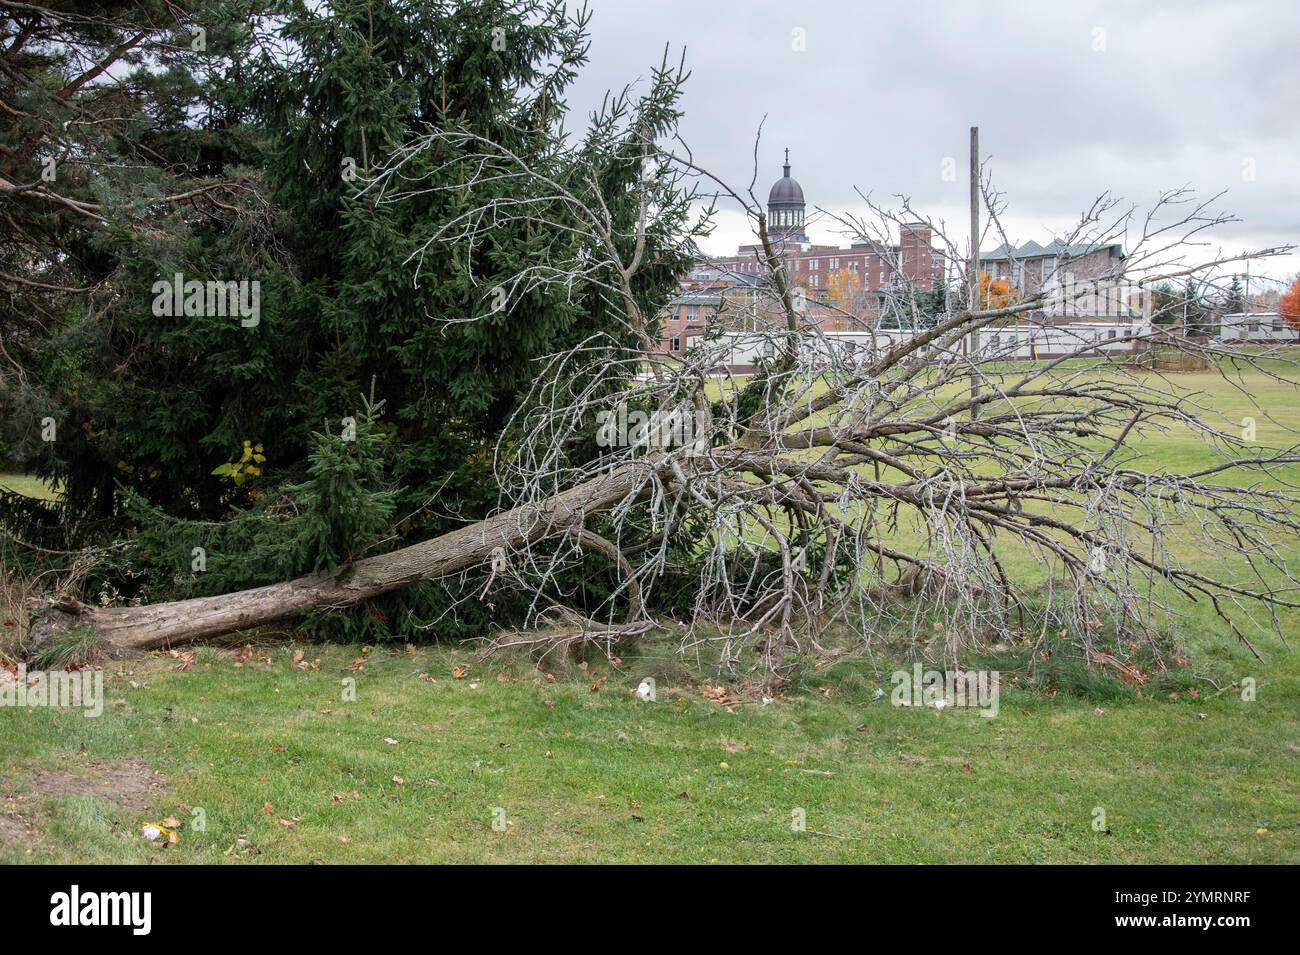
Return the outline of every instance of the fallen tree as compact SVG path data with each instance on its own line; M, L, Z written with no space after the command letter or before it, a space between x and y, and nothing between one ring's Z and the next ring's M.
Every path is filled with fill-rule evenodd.
M29 631L32 642L39 647L75 627L89 626L116 651L138 651L187 643L291 619L308 610L347 607L416 582L446 576L489 561L566 530L580 527L587 517L644 495L647 475L654 473L653 461L642 465L629 465L558 495L541 505L519 508L427 541L353 563L339 572L318 574L231 594L133 607L100 607L63 597L42 599L38 605L39 615Z
M424 254L472 256L476 243L504 223L525 220L556 240L548 263L484 291L482 313L446 321L486 320L543 286L597 294L627 325L624 340L603 333L547 360L495 451L503 499L496 515L447 534L318 575L235 593L140 607L93 607L64 599L43 607L34 629L43 640L72 625L88 626L116 648L136 650L202 639L292 618L309 610L347 607L405 586L490 565L491 577L462 598L482 600L492 586L506 583L537 595L528 623L543 625L564 595L558 580L583 554L602 553L621 582L590 627L594 640L642 630L660 580L688 576L692 592L683 645L718 640L725 661L758 640L772 680L780 679L789 649L812 645L834 619L859 628L866 641L906 594L916 631L939 616L943 638L932 652L954 663L962 649L1021 632L1027 587L1007 571L1008 555L1029 552L1042 568L1047 602L1090 661L1106 664L1105 634L1146 641L1157 656L1156 630L1175 612L1173 598L1207 599L1242 642L1251 643L1238 621L1299 604L1300 582L1275 543L1300 535L1300 505L1292 470L1300 455L1216 426L1199 398L1164 377L1102 353L1100 339L1080 332L1052 359L1017 360L1023 337L1053 327L1044 314L1108 289L1134 293L1122 306L1131 316L1104 345L1140 349L1155 343L1197 354L1230 376L1243 365L1277 378L1281 365L1180 337L1153 323L1142 286L1194 274L1210 280L1237 255L1186 261L1200 235L1232 219L1179 189L1141 213L1103 194L1064 236L1056 273L1034 291L993 302L956 240L905 202L894 212L870 204L872 221L840 218L842 231L888 258L894 282L881 290L880 309L850 316L862 339L849 349L807 317L808 295L797 287L759 201L642 134L642 112L663 104L653 93L636 107L629 101L591 135L608 141L556 161L636 165L639 215L631 223L613 217L603 183L627 180L593 164L571 189L502 146L462 129L434 129L402 148L361 194L375 203L398 203L425 188L454 188L468 198L464 212L440 225L411 263L416 277ZM754 282L728 298L712 329L678 357L659 353L655 315L645 315L632 287L651 231L692 243L705 226L689 221L693 205L707 196L736 202L755 227ZM950 288L935 311L919 304L932 278L905 263L889 237L917 220L928 223L949 263L962 264L970 294ZM1215 459L1185 470L1141 467L1137 439L1172 429L1197 435ZM1177 557L1181 536L1241 558L1242 570L1207 573ZM741 382L719 377L745 339L727 338L728 328L751 335L758 372ZM445 153L467 168L454 186L427 186L407 170L428 167ZM986 231L1011 244L1001 225L1001 197L981 178ZM1071 264L1122 241L1128 249L1076 283ZM606 387L613 369L641 372L623 390ZM573 451L598 432L604 453L595 457ZM685 77L664 67L656 82L678 84ZM643 415L629 433L629 407Z

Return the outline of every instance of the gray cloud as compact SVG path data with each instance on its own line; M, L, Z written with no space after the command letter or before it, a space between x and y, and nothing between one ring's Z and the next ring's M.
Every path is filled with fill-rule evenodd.
M956 224L963 220L968 127L977 124L998 185L1007 195L1016 237L1041 239L1070 222L1105 188L1138 203L1149 203L1161 189L1188 184L1204 195L1228 189L1222 206L1247 220L1213 237L1231 250L1300 241L1300 62L1294 42L1300 34L1300 4L1284 0L1226 3L1149 0L1140 4L1083 0L1053 3L713 0L593 0L593 60L571 97L575 108L590 109L604 90L646 76L668 43L675 57L684 45L691 70L683 132L700 161L734 184L749 182L754 133L766 113L757 187L760 196L780 173L781 151L786 145L810 202L840 212L860 208L855 186L879 199L906 193L917 207ZM725 217L709 251L729 251L740 238L739 222ZM1300 270L1300 257L1292 256L1266 267L1277 276ZM958 181L944 181L940 173L945 156L957 160ZM802 30L807 49L793 50L794 30Z

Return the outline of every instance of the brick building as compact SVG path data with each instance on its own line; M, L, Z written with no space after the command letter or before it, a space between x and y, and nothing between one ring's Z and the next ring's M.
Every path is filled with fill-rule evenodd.
M771 186L767 206L768 229L796 293L796 309L805 321L819 325L826 331L851 331L871 326L879 316L886 293L909 285L928 290L943 271L943 258L932 246L932 230L923 223L903 224L897 245L858 241L847 247L814 244L805 232L806 202L801 184L791 176L788 149L782 177ZM767 321L785 322L771 292L760 244L741 245L736 254L702 261L681 282L681 290L661 316L661 352L672 354L686 348L686 338L701 333L706 316L721 321L729 331L752 330Z
M801 184L793 178L787 152L782 177L771 186L768 202L769 233L783 259L792 284L802 288L810 299L827 299L838 285L841 299L852 300L851 289L857 288L859 317L869 320L878 309L881 294L907 283L926 290L942 272L942 256L932 248L932 230L924 223L908 223L901 226L898 244L858 241L847 247L813 244L804 231L806 204ZM716 267L745 274L765 275L761 245L742 245L735 255L709 260Z
M1084 319L1101 322L1128 323L1141 315L1144 302L1138 289L1109 281L1122 272L1125 255L1120 244L1093 245L1085 244L1068 245L1058 240L1042 245L1032 240L1014 248L1003 245L989 252L981 252L981 272L998 281L1005 281L1023 297L1043 290L1049 297L1043 308L1032 313L1034 317L1049 324L1061 324Z

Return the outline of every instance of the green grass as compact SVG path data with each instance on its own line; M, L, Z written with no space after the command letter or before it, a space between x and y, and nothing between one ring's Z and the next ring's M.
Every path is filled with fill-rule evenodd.
M379 649L301 646L320 669L297 668L289 645L270 646L239 666L231 652L200 648L188 668L164 653L107 666L104 715L89 719L69 709L0 707L0 862L601 862L1300 862L1300 653L1263 632L1253 638L1266 660L1257 663L1204 605L1181 604L1173 628L1194 665L1142 693L1054 663L1052 695L1041 681L1003 690L996 719L971 710L900 708L872 697L895 663L851 654L801 674L782 699L724 707L700 694L661 641L615 671L604 663L549 680L522 661L482 664L465 648ZM140 759L165 778L145 807L127 805L112 792L51 784L49 772L85 775ZM1273 418L1257 417L1261 443L1289 445L1300 422L1295 390L1251 375L1247 388ZM1207 459L1208 450L1187 434L1144 438L1142 468L1191 467ZM1253 412L1248 399L1211 375L1177 375L1177 386L1210 392L1215 412L1234 425ZM175 846L148 844L136 834L140 823L170 816L186 823ZM1190 560L1220 570L1234 557L1186 545ZM646 673L658 679L658 701L643 703L628 693ZM1247 677L1258 682L1256 701L1214 688ZM1281 616L1284 633L1300 633L1300 612ZM791 831L791 812L804 809L809 832ZM1040 571L1027 557L1012 564L1024 579ZM505 833L491 828L496 806L510 822ZM342 700L345 679L356 679L356 700ZM1287 554L1300 562L1300 541L1284 541ZM1092 828L1097 807L1105 811L1106 832ZM190 826L195 808L207 819L205 832ZM454 665L471 666L465 680L452 677Z
M0 487L12 491L31 497L43 499L52 499L56 495L43 480L29 475L9 473L0 473Z
M73 771L96 762L142 758L168 782L148 810L130 810L87 795L28 796L40 836L0 843L0 861L337 862L529 861L801 862L1283 862L1300 860L1300 817L1295 796L1300 744L1295 656L1250 671L1261 681L1256 703L1230 693L1214 698L1105 703L1005 689L996 719L966 711L896 708L866 692L867 661L839 663L830 700L810 688L765 707L751 702L728 709L684 687L664 687L653 704L629 696L639 672L629 667L591 693L588 673L550 683L530 667L514 669L506 682L462 652L373 650L360 670L349 670L357 648L307 648L320 670L296 669L285 647L237 667L231 654L205 650L187 671L166 655L110 667L105 714L97 719L47 708L0 712L4 751L0 786L16 792L35 766ZM189 821L196 806L206 813L206 832L184 829L176 846L151 846L133 833L141 822L172 816ZM791 811L805 809L809 832L791 832ZM225 856L241 834L259 853ZM342 679L356 678L356 701L341 702ZM1109 834L1092 830L1093 808L1103 807ZM509 829L492 830L493 808L504 808ZM454 663L472 663L468 678L453 679Z

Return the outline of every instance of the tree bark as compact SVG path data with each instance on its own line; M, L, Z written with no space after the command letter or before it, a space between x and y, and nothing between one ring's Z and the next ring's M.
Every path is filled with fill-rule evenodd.
M611 509L630 496L645 493L647 470L660 467L653 456L635 465L623 466L552 497L539 504L525 505L434 538L382 555L360 560L333 574L318 574L229 594L133 607L98 607L64 599L48 601L41 606L28 636L35 647L43 646L73 627L89 626L117 652L144 651L218 636L294 618L309 610L346 607L417 582L449 575L489 560L498 547L507 553L570 528L580 527L588 516Z

